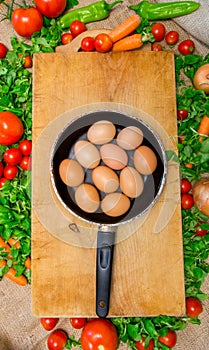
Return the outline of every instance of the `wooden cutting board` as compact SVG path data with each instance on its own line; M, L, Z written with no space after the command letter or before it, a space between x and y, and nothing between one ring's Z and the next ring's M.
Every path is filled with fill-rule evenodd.
M170 52L156 52L137 51L131 52L101 54L97 53L47 53L36 54L34 58L33 77L33 139L34 143L33 160L33 180L32 247L32 309L35 316L67 317L71 316L96 317L95 308L96 284L96 245L97 227L88 225L65 211L57 202L50 184L50 154L53 143L58 134L69 121L88 111L102 109L123 111L146 121L160 136L167 150L176 150L175 142L177 133L176 116L174 57ZM167 182L163 192L158 201L148 214L128 225L122 225L118 228L113 267L112 283L109 316L155 316L160 314L173 315L183 315L185 310L184 277L179 176L178 164L169 161Z

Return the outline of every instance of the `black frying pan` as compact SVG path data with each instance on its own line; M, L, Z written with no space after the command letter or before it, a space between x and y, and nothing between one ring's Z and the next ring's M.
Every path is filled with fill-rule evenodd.
M66 209L81 219L90 223L98 224L97 247L97 260L96 289L96 312L99 317L106 317L109 310L109 306L112 266L115 236L118 225L127 223L139 217L152 207L157 200L164 186L167 172L167 164L165 151L161 141L156 133L145 123L138 119L117 111L105 111L101 110L88 113L70 122L61 132L56 139L52 149L50 165L51 169L51 177L54 190L58 198ZM130 126L135 126L139 128L143 131L144 138L142 144L151 148L154 152L157 158L157 167L153 174L144 177L144 189L141 195L135 199L131 199L131 205L129 211L123 215L116 217L111 217L107 215L99 210L94 213L87 213L78 207L74 199L74 189L65 185L61 179L59 173L59 166L62 160L68 158L75 158L73 151L73 146L79 139L86 139L86 135L87 131L91 125L100 120L107 120L113 122L118 132L125 127ZM85 171L85 182L91 182L91 169ZM128 151L129 161L128 165L133 165L133 151Z

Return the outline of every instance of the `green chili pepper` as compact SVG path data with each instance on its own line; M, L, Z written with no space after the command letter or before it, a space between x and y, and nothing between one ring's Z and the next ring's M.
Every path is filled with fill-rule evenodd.
M150 3L147 1L143 1L138 4L139 5L130 6L131 9L136 11L139 16L145 19L150 20L159 20L168 19L172 18L189 14L193 12L199 8L200 4L196 2L192 1L173 2L157 4L158 3Z
M75 20L79 20L84 23L88 23L102 20L108 17L111 9L117 4L122 2L122 0L117 0L110 4L107 3L103 0L102 1L96 2L87 6L73 10L70 11L63 16L62 16L60 20L60 24L62 28L66 28L70 26L71 23Z

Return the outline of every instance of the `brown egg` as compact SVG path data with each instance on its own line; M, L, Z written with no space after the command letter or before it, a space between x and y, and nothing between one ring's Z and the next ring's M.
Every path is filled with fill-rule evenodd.
M94 144L101 145L110 142L114 137L116 133L116 129L114 124L111 122L106 120L103 120L96 122L88 129L87 136L88 140Z
M100 155L99 151L96 146L89 142L85 140L80 140L76 142L74 146L74 150L75 156L78 162L85 168L93 169L94 168L100 163Z
M143 133L138 127L132 126L128 126L120 131L118 135L116 140L118 145L124 149L127 150L131 150L135 149L142 143L143 139Z
M113 192L117 190L119 186L119 181L117 173L108 167L106 166L97 166L92 172L92 179L95 185L100 191L104 192L109 193Z
M139 196L142 192L144 187L144 183L143 178L135 168L129 166L122 169L120 175L120 187L123 193L129 197L131 198L135 198Z
M76 160L70 159L64 159L60 164L59 169L59 173L62 180L67 186L71 186L72 187L80 185L83 182L84 178L84 171L82 167Z
M139 172L140 173L144 175L148 175L152 173L153 173L157 166L157 158L154 152L148 147L143 145L144 146L139 146L134 153L134 165L135 167Z
M118 192L113 192L115 193L110 193L105 196L101 203L101 207L103 212L109 216L116 217L124 214L129 210L130 206L130 200L127 196L123 194Z
M104 163L109 167L115 170L120 170L126 166L128 162L128 156L126 152L121 148L117 145L109 143L101 146L100 151L101 157Z
M78 206L84 211L90 213L95 212L99 207L100 203L100 199L99 194L97 190L93 185L89 184L82 184L76 189L75 194L75 200Z

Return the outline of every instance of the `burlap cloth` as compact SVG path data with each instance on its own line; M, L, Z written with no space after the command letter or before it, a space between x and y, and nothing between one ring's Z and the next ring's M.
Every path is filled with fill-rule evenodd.
M31 311L31 286L21 287L4 278L0 283L0 350L43 350L47 349L46 341L49 333L43 329L38 318L34 317ZM194 40L196 45L196 53L202 54L203 56L209 53L209 22L208 18L209 0L195 0L201 2L201 10L188 16L179 18L175 21L168 20L163 22L168 30L177 30L180 35L180 40L189 38ZM209 350L209 301L203 302L204 310L200 316L201 324L200 326L189 324L185 330L177 332L178 340L175 350ZM113 28L130 14L132 13L127 6L134 5L140 1L128 0L124 0L122 4L117 6L111 13L108 19L98 23L93 23L88 25L88 29L105 28ZM7 20L0 23L0 42L3 42L10 47L10 37L13 32L11 24ZM72 329L70 325L69 319L60 319L58 327L65 329L70 334L74 334L76 338L80 333ZM209 279L208 277L202 288L203 291L209 294ZM83 6L93 2L92 0L81 0L79 6ZM121 344L119 349L127 349L127 345ZM4 11L0 5L0 15ZM163 2L167 0L153 1L150 2ZM45 291L40 291L40 299L41 293Z

